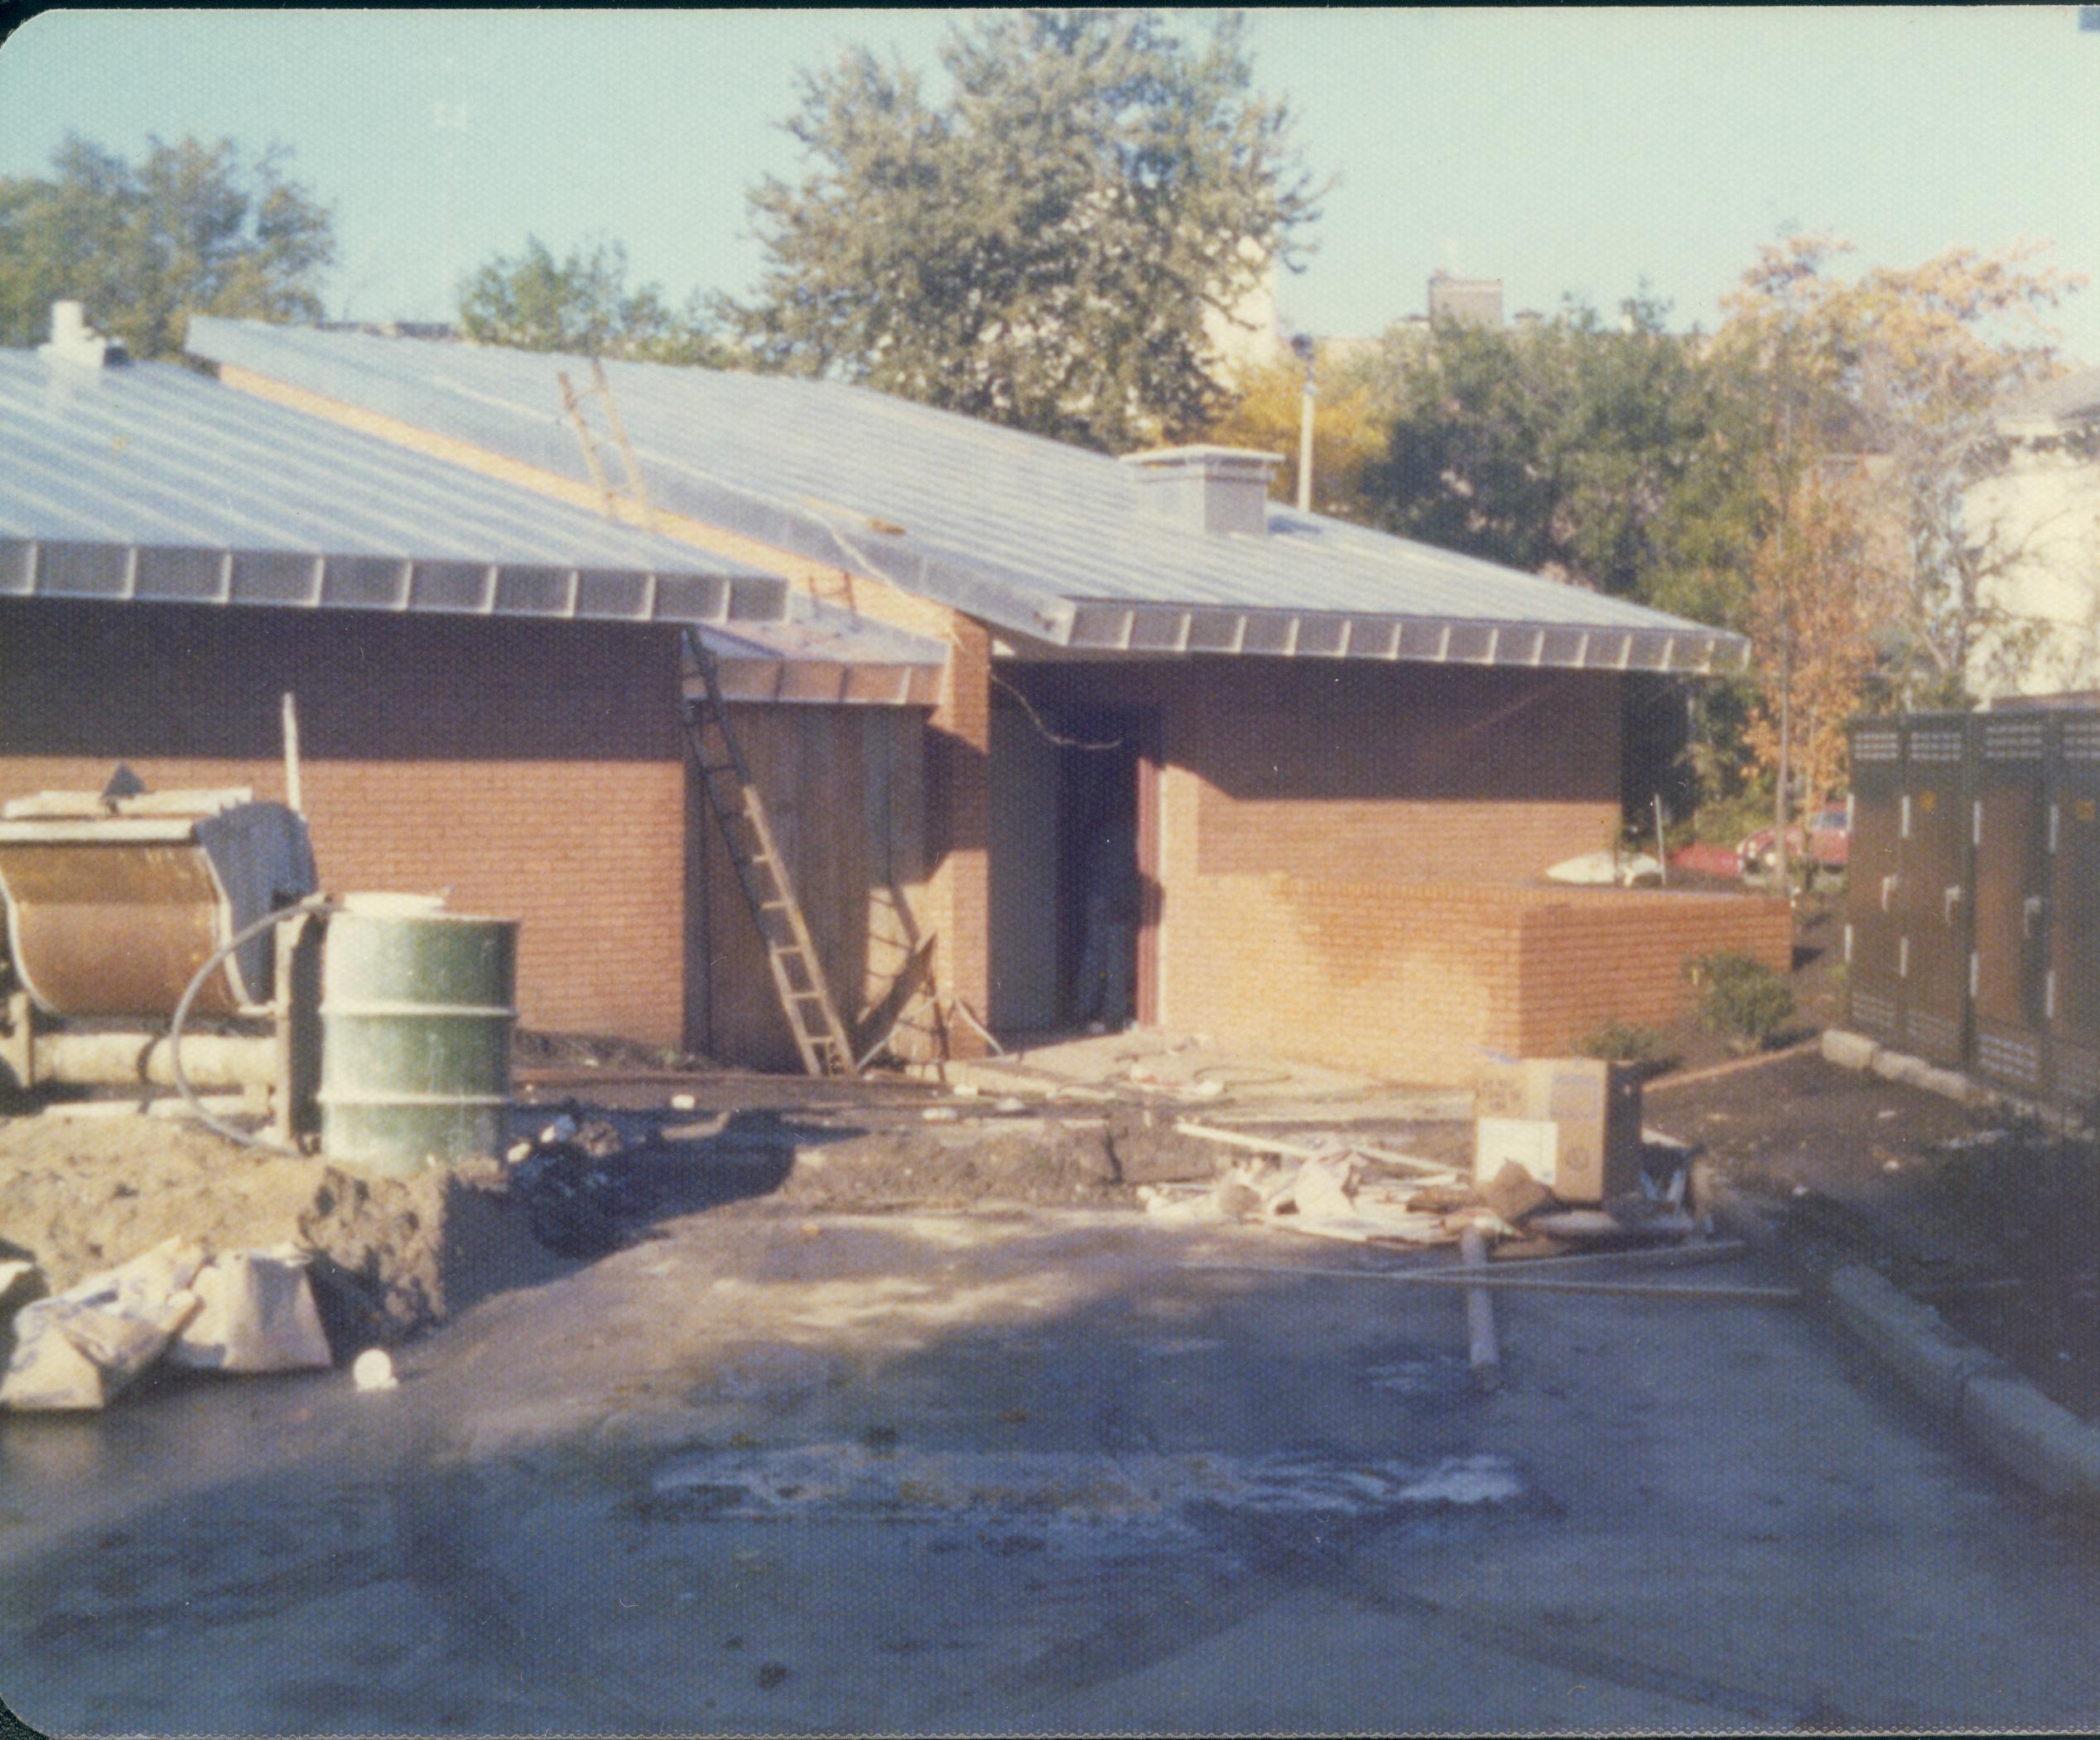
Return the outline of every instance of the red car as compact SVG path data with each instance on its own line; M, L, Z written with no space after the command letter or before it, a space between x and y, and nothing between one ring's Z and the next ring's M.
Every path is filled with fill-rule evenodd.
M1788 830L1789 856L1798 863L1804 857L1818 870L1843 872L1849 864L1850 811L1847 802L1826 804L1810 821L1805 831L1799 822ZM1749 877L1768 874L1776 870L1776 828L1769 827L1752 833L1741 842L1736 851L1743 876Z

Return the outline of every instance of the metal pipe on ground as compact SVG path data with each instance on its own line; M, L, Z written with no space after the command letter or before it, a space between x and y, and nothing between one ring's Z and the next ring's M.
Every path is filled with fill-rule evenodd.
M1501 1272L1501 1265L1465 1264L1453 1267L1409 1270L1351 1270L1245 1264L1202 1264L1187 1266L1216 1272L1260 1274L1280 1278L1321 1278L1359 1280L1433 1287L1725 1302L1798 1303L1802 1296L1797 1288L1749 1284L1735 1285L1679 1284L1636 1281L1571 1280L1558 1276L1512 1275Z
M1486 1285L1476 1284L1467 1286L1466 1300L1469 1336L1469 1359L1474 1378L1482 1387L1491 1390L1499 1386L1501 1374L1499 1347L1491 1297ZM1488 1260L1484 1236L1477 1227L1468 1226L1460 1234L1461 1261L1468 1269L1485 1270Z

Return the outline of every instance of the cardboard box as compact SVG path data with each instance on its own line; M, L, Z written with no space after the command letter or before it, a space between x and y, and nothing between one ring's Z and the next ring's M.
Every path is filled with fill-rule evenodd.
M1484 1182L1514 1159L1568 1203L1594 1203L1639 1189L1642 1156L1640 1076L1635 1067L1590 1059L1535 1059L1488 1068L1477 1087L1476 1179ZM1551 1126L1550 1141L1540 1131L1520 1132L1518 1124Z

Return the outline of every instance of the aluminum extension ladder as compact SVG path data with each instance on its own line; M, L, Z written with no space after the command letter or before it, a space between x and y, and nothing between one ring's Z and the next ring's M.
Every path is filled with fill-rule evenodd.
M777 846L767 812L725 712L715 660L696 631L687 629L686 639L702 682L702 696L682 702L682 718L705 793L766 950L777 993L807 1073L816 1076L856 1073L853 1048L832 996L804 913Z

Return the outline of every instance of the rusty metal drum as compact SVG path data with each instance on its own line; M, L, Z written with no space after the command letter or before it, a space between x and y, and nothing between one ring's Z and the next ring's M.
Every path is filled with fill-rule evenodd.
M452 913L421 905L353 896L328 919L321 970L321 1146L324 1155L388 1176L500 1152L509 1095L509 1046L515 1016L517 922Z

